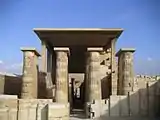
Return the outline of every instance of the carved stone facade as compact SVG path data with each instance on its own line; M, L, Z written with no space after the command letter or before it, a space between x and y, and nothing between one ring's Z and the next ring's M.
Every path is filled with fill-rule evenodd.
M117 39L123 30L121 29L37 29L35 31L42 43L41 73L38 69L38 64L37 60L40 55L34 48L23 48L23 67L22 84L18 84L21 86L21 95L17 101L16 97L16 105L18 105L14 110L13 117L17 116L15 120L29 119L38 120L53 120L57 119L68 120L70 115L74 110L81 109L81 111L85 111L86 118L96 118L112 116L143 116L152 115L158 111L160 104L160 86L158 77L153 78L140 76L134 77L133 64L133 54L135 50L130 48L122 48L115 56L115 47ZM0 118L6 119L8 114L7 111L11 111L13 107L4 107L2 104L6 102L4 98L3 100L0 100ZM118 63L117 65L116 55L118 58ZM0 83L5 84L5 82L0 82Z

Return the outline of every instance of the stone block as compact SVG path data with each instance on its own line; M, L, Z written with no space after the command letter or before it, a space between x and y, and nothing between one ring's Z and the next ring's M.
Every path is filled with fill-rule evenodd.
M38 99L38 103L37 107L38 105L37 112L37 120L46 120L47 116L48 118L48 112L47 114L48 110L47 105L48 103L52 103L52 99Z
M139 95L139 91L135 92L132 92L129 97L129 102L130 100L129 104L130 108L130 116L138 116L140 111L139 112L140 106Z
M104 99L106 100L102 100L101 113L102 117L104 114L105 116L109 116L109 99Z
M48 116L48 109L47 104L41 103L38 104L37 113L37 120L47 120Z
M8 115L8 108L6 107L4 108L0 108L0 120L9 120Z
M8 112L8 114L9 120L17 120L17 108L10 108Z
M6 114L7 115L7 119L12 120L16 120L17 118L17 99L10 99L5 97L4 99L1 95L0 104L0 108L2 112L3 113L6 109L6 113L3 114L5 115ZM2 119L4 117L3 115Z
M18 106L17 101L18 103L17 99L8 99L6 100L5 100L8 106L8 114L9 120L17 120L17 104Z
M18 116L18 120L36 120L36 119L37 111L36 113L37 106L36 108L38 101L38 99L20 99L18 100L19 104L19 109Z
M101 100L95 100L93 104L91 104L91 111L89 112L93 114L92 118L96 118L100 117L101 113Z
M149 116L154 116L155 114L155 106L154 108L155 104L155 100L153 95L149 95Z
M29 101L26 100L22 101L24 100L19 100L19 104L18 115L18 120L29 120L29 115L28 117L29 113L30 101L28 100Z
M148 101L147 90L145 89L140 89L139 92L140 96L139 94L140 100L140 115L143 116L147 116L148 114L148 110L149 102L148 104L149 99Z
M69 104L63 104L55 103L51 103L53 104L48 104L48 120L53 120L63 118L61 119L66 118L67 119L68 117L68 120L69 120Z
M37 116L37 103L31 103L28 109L29 111L28 110L29 116L28 114L29 120L36 120Z
M110 108L109 106L110 113L110 116L119 116L120 111L119 113L120 107L120 105L119 96L113 95L111 97L110 95L110 99L109 102L110 100L109 104Z
M18 99L17 95L6 95L2 94L4 95L0 95L0 99Z
M127 95L123 95L125 96L119 96L120 98L120 116L129 116L129 100Z

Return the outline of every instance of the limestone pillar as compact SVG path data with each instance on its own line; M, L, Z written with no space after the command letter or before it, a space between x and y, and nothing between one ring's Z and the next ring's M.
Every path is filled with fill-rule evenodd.
M68 103L68 83L69 85L68 76L68 56L69 48L54 48L54 50L56 54L56 79L55 77L56 83L56 91L55 96L56 102L61 103Z
M99 76L100 74L100 53L98 53L104 49L102 48L87 48L86 65L85 86L86 89L85 90L86 96L85 94L86 100L86 102L92 102L94 100L101 100L101 81Z
M47 50L47 47L45 42L43 40L41 43L41 59L42 59L41 63L42 61L41 65L43 66L41 66L42 72L47 72L47 52L46 54Z
M38 71L37 66L38 68L37 59L39 55L40 57L40 55L36 50L35 48L21 48L21 51L23 51L23 71L22 84L21 97L22 99L37 98L37 93L38 85L37 87L38 81L37 81L38 79Z
M111 83L112 95L117 95L117 68L116 64L115 51L115 47L116 39L113 39L111 42Z
M118 79L119 83L119 93L122 95L127 95L129 91L130 92L131 92L133 87L134 81L133 65L133 54L135 51L135 49L131 48L124 48L120 49L116 55L117 57L118 55L118 73L119 73L118 77L119 81Z

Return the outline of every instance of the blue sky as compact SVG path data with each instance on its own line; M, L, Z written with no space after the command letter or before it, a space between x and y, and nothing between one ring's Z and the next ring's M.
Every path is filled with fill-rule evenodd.
M40 41L34 33L33 28L41 27L40 28L46 27L65 28L69 27L78 28L123 28L124 31L117 43L116 48L117 50L122 47L132 47L136 48L135 57L134 64L135 62L135 69L136 73L149 74L160 74L160 29L160 0L0 0L0 40L1 44L0 49L0 72L20 72L22 64L22 52L20 51L20 47L27 46L36 47L40 52Z

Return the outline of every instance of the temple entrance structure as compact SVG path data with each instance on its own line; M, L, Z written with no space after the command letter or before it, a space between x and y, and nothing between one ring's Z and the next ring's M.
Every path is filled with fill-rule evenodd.
M51 29L37 28L33 30L37 35L41 41L42 49L41 58L42 56L42 61L41 65L42 67L42 71L47 73L47 80L51 80L53 85L55 85L55 95L52 96L55 97L55 102L62 103L70 103L70 108L79 108L83 109L83 108L87 109L86 106L87 102L100 101L101 99L105 99L111 95L117 95L117 66L115 56L115 44L118 38L121 34L123 30L121 29L82 29L84 28L78 29Z

